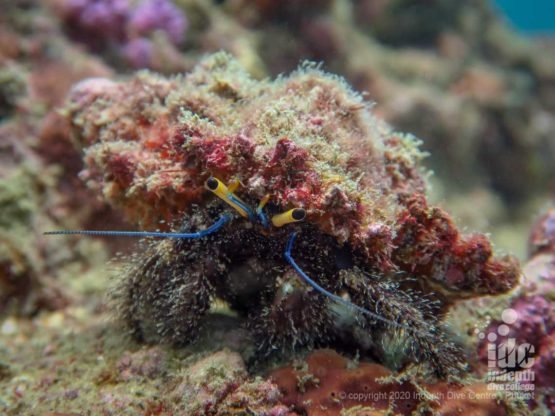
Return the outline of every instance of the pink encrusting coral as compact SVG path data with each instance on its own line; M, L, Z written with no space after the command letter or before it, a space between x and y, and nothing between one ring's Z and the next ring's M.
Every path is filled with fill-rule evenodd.
M129 81L117 83L102 79L87 80L74 87L65 110L76 137L85 149L87 168L82 175L92 186L101 189L107 199L123 209L131 219L149 227L161 220L177 220L194 203L206 203L208 196L203 184L210 175L227 182L237 178L243 185L238 191L242 198L259 200L269 193L272 203L282 208L303 207L308 213L307 221L315 225L323 232L363 252L369 263L382 272L403 270L419 277L422 285L450 299L506 292L516 284L520 269L511 257L494 258L490 242L482 235L461 235L447 213L426 203L424 173L420 163L423 156L414 137L397 133L370 113L369 106L340 79L307 65L291 75L272 82L253 80L226 54L217 54L203 61L189 74L168 79L150 73L140 73Z

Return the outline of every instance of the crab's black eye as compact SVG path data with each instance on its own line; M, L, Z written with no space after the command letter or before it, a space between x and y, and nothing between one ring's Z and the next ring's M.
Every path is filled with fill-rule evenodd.
M306 211L302 208L295 208L291 214L292 218L296 221L300 221L304 219L306 215Z
M219 182L216 178L212 177L211 177L207 179L205 183L207 188L212 191L214 191L218 188L219 184Z

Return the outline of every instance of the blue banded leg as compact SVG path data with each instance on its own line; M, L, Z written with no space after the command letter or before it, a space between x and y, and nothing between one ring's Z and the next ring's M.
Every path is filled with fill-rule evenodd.
M340 304L345 306L388 325L407 330L413 332L412 328L390 320L348 301L330 292L322 287L308 276L292 258L291 252L297 233L293 231L288 241L284 255L289 264L293 267L302 280L320 293Z
M193 239L202 238L216 232L232 219L231 215L226 213L222 215L216 223L206 229L191 233L156 232L126 231L108 231L86 230L65 230L44 232L43 235L78 235L103 236L140 237L138 238L147 237L165 238L184 239Z

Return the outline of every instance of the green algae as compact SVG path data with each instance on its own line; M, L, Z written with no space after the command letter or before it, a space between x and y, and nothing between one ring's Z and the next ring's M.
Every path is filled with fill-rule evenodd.
M21 68L18 68L16 65L0 68L0 122L14 113L16 105L20 97L22 96L26 89L26 78L22 75Z

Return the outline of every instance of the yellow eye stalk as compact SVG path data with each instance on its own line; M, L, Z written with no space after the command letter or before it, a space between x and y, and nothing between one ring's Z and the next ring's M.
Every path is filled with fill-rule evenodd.
M209 177L205 183L205 187L237 211L242 216L245 218L252 218L253 214L246 204L237 197L233 192L238 186L238 180L230 185L231 190L222 182L218 179L213 177Z
M233 193L239 185L239 181L233 181L228 187L221 181L215 177L211 177L206 180L205 185L206 189L213 193L233 208L243 217L256 221L257 217L260 223L266 228L268 225L268 220L262 210L270 199L270 195L266 195L260 202L256 210L256 216L249 206ZM294 208L276 215L271 218L272 224L276 227L281 227L288 224L302 221L306 216L306 211L302 208Z
M294 208L280 214L276 215L271 218L272 224L276 227L281 227L288 224L301 221L305 218L306 214L305 210L301 208Z

